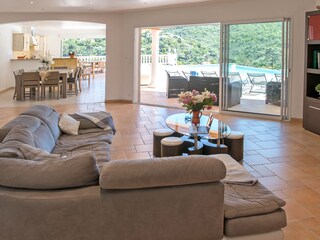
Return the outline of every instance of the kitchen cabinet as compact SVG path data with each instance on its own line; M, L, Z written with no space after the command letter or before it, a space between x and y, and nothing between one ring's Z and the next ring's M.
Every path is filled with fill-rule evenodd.
M30 47L30 34L20 33L13 33L13 51L29 51Z

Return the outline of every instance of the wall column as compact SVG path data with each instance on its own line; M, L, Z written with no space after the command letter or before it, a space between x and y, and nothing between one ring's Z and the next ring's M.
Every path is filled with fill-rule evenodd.
M161 30L157 28L153 28L152 30L151 28L152 38L152 57L151 76L151 81L149 87L155 87L156 83L157 85L158 68L159 50L159 35Z

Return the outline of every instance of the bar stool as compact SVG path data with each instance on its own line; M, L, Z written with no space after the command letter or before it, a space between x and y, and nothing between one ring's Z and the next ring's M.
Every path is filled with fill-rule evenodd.
M225 145L227 145L229 149L228 153L232 156L235 160L240 161L243 159L244 141L244 135L242 132L238 131L231 131L230 135L226 138L224 140Z
M183 149L183 142L184 142L181 138L177 137L166 137L161 140L161 157L178 156L182 155Z
M174 132L172 130L164 128L165 129L158 129L154 130L153 135L153 155L156 157L161 157L161 140L166 137L172 136Z

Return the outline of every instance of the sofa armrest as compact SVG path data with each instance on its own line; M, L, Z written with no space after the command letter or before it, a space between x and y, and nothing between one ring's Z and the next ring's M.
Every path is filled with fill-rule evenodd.
M185 185L201 183L215 182L225 178L226 170L224 164L219 160L212 156L206 156L194 155L192 156L183 156L163 158L157 158L142 160L122 160L112 161L106 164L101 170L99 182L102 189L134 189L167 186Z

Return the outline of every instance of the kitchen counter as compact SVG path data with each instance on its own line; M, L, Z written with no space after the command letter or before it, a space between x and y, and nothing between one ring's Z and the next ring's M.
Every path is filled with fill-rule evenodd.
M26 71L30 71L35 70L42 66L41 62L40 64L40 59L36 58L37 59L10 59L11 66L12 70L13 71L21 69L24 69Z
M38 58L34 58L36 59L10 59L10 61L22 61L35 60L40 61L40 59Z

